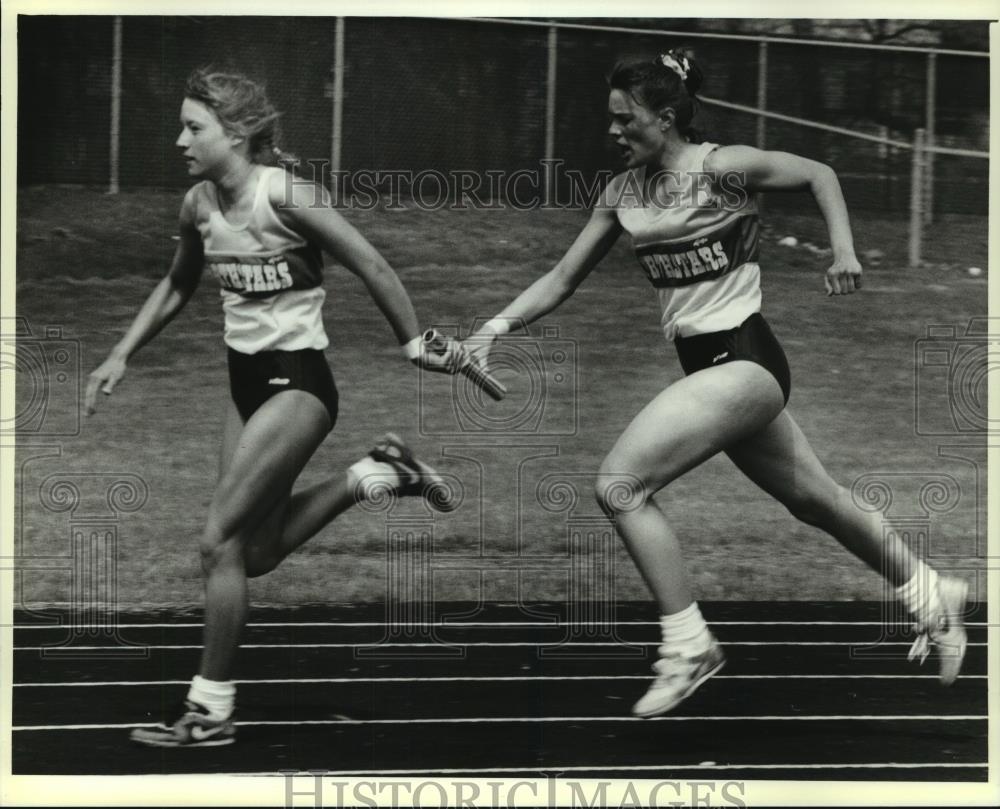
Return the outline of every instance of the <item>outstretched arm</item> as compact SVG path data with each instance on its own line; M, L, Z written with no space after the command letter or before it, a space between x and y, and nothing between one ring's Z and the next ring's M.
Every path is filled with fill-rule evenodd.
M98 390L109 396L124 375L129 358L140 348L151 340L186 304L198 286L203 268L203 243L194 221L193 191L189 191L181 207L179 227L179 242L169 271L150 294L125 334L102 364L90 374L85 399L86 412L90 415L96 412L96 400Z
M828 165L786 152L764 151L745 146L730 146L714 150L706 160L706 169L720 176L731 173L741 176L747 191L811 191L827 224L834 262L826 273L825 282L827 294L849 294L861 286L861 267L856 258L847 208L836 173Z
M589 220L566 253L554 267L528 287L510 304L476 333L468 338L465 344L472 356L483 366L493 341L500 335L534 322L556 308L570 296L611 248L622 230L611 201L610 191L606 190L600 202L595 208Z
M401 344L406 343L419 335L418 321L410 299L397 275L382 256L333 206L328 193L322 186L300 181L289 183L279 179L271 186L271 201L283 221L290 227L317 244L351 272L359 277L386 318Z
M328 192L321 186L300 181L289 183L279 178L271 186L271 201L283 221L290 227L317 244L362 280L373 299L387 320L409 359L420 367L441 372L454 372L456 357L453 349L441 357L425 352L421 339L417 317L410 298L398 276L381 254L332 205Z
M621 231L613 210L597 209L562 259L548 272L533 283L495 317L493 322L504 321L509 323L511 328L529 324L549 313L572 295L575 290L611 248Z

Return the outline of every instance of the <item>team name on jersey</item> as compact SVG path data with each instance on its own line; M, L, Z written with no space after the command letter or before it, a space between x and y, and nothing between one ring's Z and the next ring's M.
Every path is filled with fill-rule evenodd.
M671 281L692 281L710 272L716 277L724 272L729 266L729 259L721 242L715 241L710 244L700 244L696 242L691 249L676 253L659 252L640 256L640 260L650 281L654 286L669 285Z
M274 262L262 263L212 262L209 267L224 289L239 293L270 293L291 288L294 282L287 260L279 260Z
M206 266L219 282L223 290L236 293L244 297L259 298L269 297L291 289L300 290L319 286L322 282L322 256L318 248L311 244L271 252L266 254L213 252L206 254Z
M637 257L645 273L654 287L675 287L712 280L721 276L749 261L756 261L758 250L758 221L756 216L741 216L715 232L694 240L649 245L636 249Z

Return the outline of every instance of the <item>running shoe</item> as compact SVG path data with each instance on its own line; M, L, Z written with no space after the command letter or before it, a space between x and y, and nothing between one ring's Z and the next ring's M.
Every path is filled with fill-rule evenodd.
M200 747L228 745L234 743L236 731L232 717L222 720L218 720L211 717L207 708L201 704L187 700L175 711L173 719L151 728L136 728L131 731L130 739L139 744L156 747Z
M394 474L391 487L399 497L414 496L422 496L438 511L449 512L457 508L459 501L451 488L433 468L415 458L411 450L397 434L387 432L368 454L367 458L358 465L364 471L364 479L385 480L385 467L376 465L388 465Z
M967 645L967 635L964 625L964 613L969 585L963 580L951 577L940 577L937 584L938 599L941 606L940 613L932 617L928 623L917 627L918 635L908 654L908 660L918 660L918 664L924 664L932 645L937 647L940 670L939 678L942 685L951 685L959 675Z
M647 718L667 713L692 694L697 688L721 669L725 662L725 656L718 642L713 639L710 647L704 652L696 656L692 657L660 647L661 658L654 663L653 668L657 676L647 692L633 707L633 714L638 717Z

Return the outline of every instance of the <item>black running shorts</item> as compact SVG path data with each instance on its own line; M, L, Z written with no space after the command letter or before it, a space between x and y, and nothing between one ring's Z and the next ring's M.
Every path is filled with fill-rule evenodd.
M756 312L734 329L686 337L675 338L675 344L682 367L687 375L709 367L737 360L748 360L760 365L770 372L779 384L786 404L789 398L791 382L789 368L784 352L763 316Z
M249 355L230 348L228 352L228 364L232 398L245 422L271 397L285 390L303 390L316 396L326 408L330 417L330 430L336 422L338 411L338 392L330 368L322 351L313 349L290 351L271 350Z

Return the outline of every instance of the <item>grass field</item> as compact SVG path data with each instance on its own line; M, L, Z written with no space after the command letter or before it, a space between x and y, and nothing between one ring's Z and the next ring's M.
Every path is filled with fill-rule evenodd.
M326 529L273 573L252 583L252 598L258 602L379 601L385 597L387 530L432 528L434 554L452 562L434 575L436 599L515 599L522 575L522 599L564 599L567 592L564 552L568 528L600 523L586 482L632 415L681 372L672 349L661 339L655 297L622 241L571 300L545 321L576 349L572 385L553 395L548 417L568 427L561 436L517 435L504 439L420 434L419 427L451 411L450 379L426 378L418 388L416 372L401 358L389 327L356 279L339 267L329 273L326 319L332 343L328 352L341 392L340 423L303 474L303 483L315 482L354 461L387 428L406 434L424 456L463 480L468 498L455 514L429 519L415 503L403 503L390 515L353 510ZM971 317L986 315L986 276L971 278L967 266L986 267L987 221L941 217L926 236L926 267L906 269L906 223L858 213L854 222L859 252L878 248L886 257L867 271L865 290L847 299L823 296L822 261L806 249L778 247L782 235L823 242L822 220L808 209L799 216L768 210L763 253L764 310L790 358L794 384L789 407L835 478L848 486L864 474L893 473L893 517L921 516L916 490L929 480L951 477L959 494L947 507L925 519L931 551L945 568L977 569L977 531L985 527L985 508L974 466L938 455L942 443L984 446L983 435L918 436L914 413L948 413L948 386L939 373L915 407L915 379L925 372L914 349L932 324L952 325L962 334ZM47 435L52 425L77 423L74 384L52 384L43 426L19 437L18 551L26 557L66 556L71 532L91 518L117 531L117 599L124 604L200 604L201 588L196 542L212 485L221 420L228 395L219 298L208 278L187 308L153 343L134 357L125 381L73 435ZM100 362L167 267L181 193L130 190L112 198L92 189L24 188L18 196L17 311L38 338L51 326L80 351L81 378ZM715 458L658 496L683 540L698 597L706 599L856 599L881 597L880 580L820 532L801 525L744 479L724 458ZM400 273L423 323L470 325L475 317L490 317L559 257L586 218L578 211L420 211L346 212ZM539 480L556 473L572 475L583 495L575 512L555 513L540 507L535 493ZM23 602L27 606L72 598L68 571L25 572ZM106 487L126 474L143 480L149 496L137 510L110 512ZM618 548L615 596L643 599L645 590L623 550ZM71 510L51 489L60 477L80 481L81 501ZM20 408L37 391L18 377ZM518 378L507 379L516 407Z

